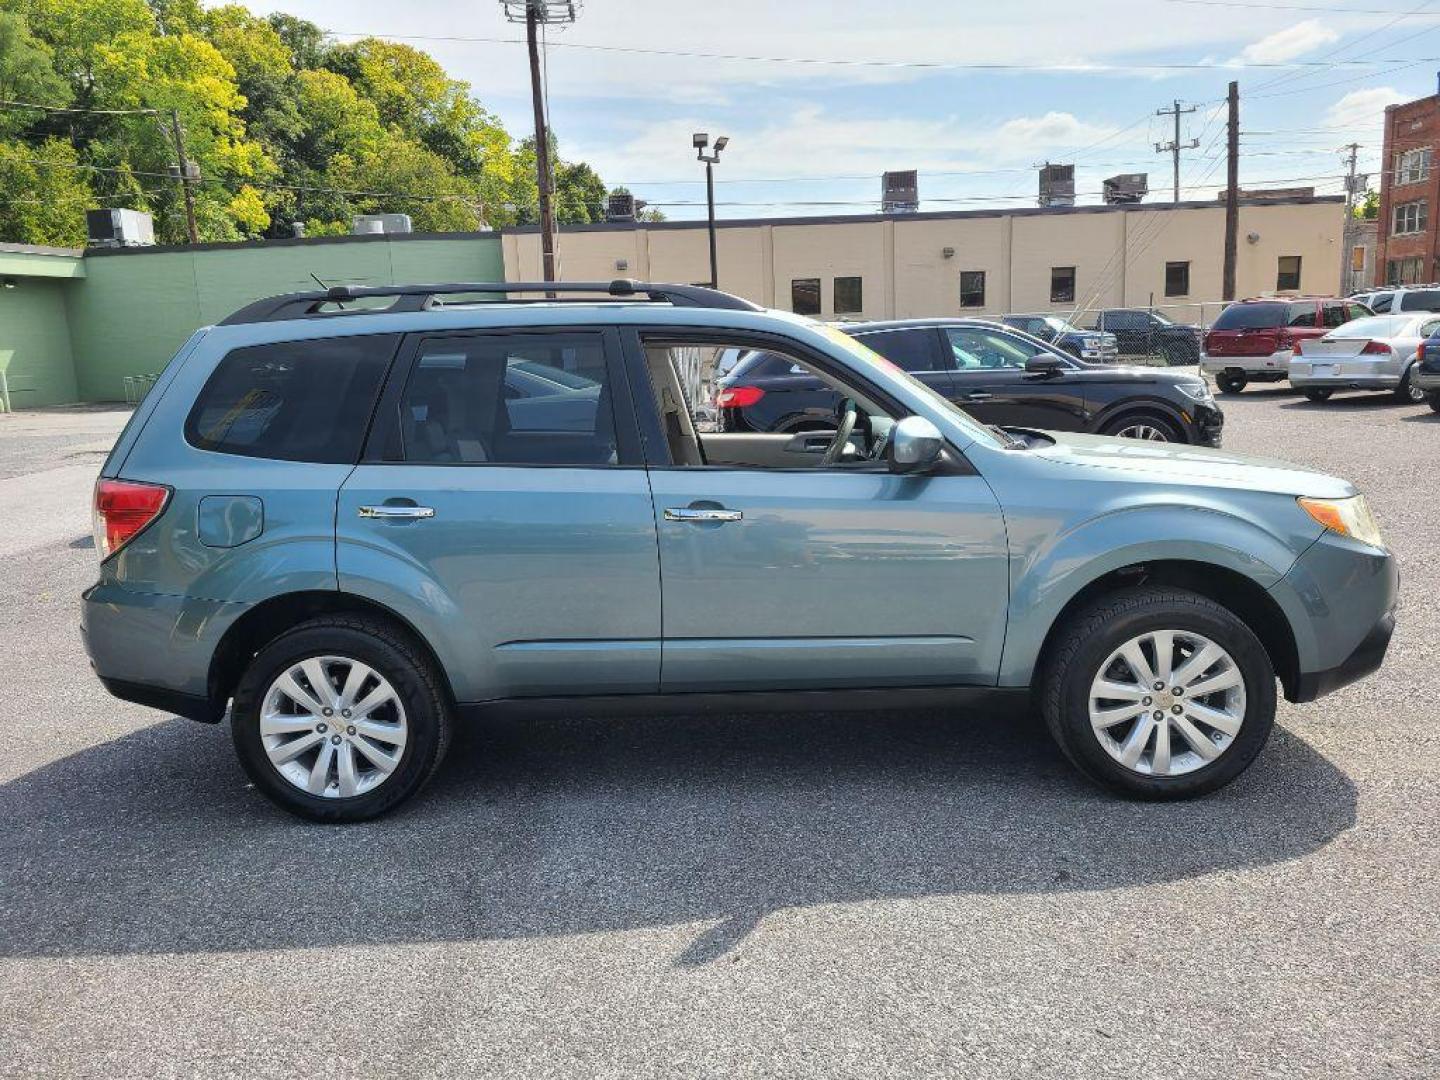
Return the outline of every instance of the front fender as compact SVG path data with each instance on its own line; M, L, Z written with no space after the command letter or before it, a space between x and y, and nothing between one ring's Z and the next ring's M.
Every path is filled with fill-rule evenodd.
M1011 614L1002 659L999 683L1003 686L1023 686L1031 684L1044 642L1065 606L1098 578L1130 566L1161 561L1177 561L1220 567L1243 575L1267 591L1280 582L1299 555L1293 537L1281 537L1244 512L1167 501L1164 505L1122 505L1078 521L1073 527L1049 532L1043 519L1011 522Z

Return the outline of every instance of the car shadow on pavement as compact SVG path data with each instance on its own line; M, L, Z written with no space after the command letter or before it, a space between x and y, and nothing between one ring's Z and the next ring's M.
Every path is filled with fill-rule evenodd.
M702 964L730 950L767 913L790 907L948 894L1043 893L1131 887L1280 862L1319 850L1355 822L1356 792L1349 779L1302 740L1279 728L1255 768L1219 794L1189 803L1145 804L1113 798L1078 777L1029 718L874 713L549 721L489 720L461 733L438 780L398 812L354 827L306 824L276 810L248 785L233 757L226 729L173 719L55 762L0 787L0 955L13 957L273 949L577 934L712 921L676 963Z

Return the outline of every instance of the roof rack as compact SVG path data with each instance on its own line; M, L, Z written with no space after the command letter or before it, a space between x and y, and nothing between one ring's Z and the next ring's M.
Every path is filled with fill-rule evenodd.
M443 306L444 296L474 294L540 293L552 300L558 294L604 294L621 300L641 296L651 301L682 307L753 311L763 310L760 306L734 295L701 286L644 283L628 279L618 279L608 282L500 282L375 286L335 286L326 290L279 295L253 302L226 317L219 325L245 324L319 317L416 312ZM335 311L336 305L371 297L394 297L394 303L385 307Z

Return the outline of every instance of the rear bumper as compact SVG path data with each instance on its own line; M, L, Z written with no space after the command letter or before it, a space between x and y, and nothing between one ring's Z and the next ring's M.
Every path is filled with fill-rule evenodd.
M224 703L216 707L209 695L210 664L221 637L250 605L135 592L113 583L103 582L88 589L82 596L80 631L94 671L108 690L119 698L191 718L211 721L218 720Z
M1261 356L1218 356L1202 352L1200 362L1202 372L1213 375L1228 372L1243 373L1247 378L1257 381L1263 380L1278 381L1284 378L1288 372L1293 354L1291 350L1284 350Z
M1289 380L1296 388L1311 388L1392 390L1398 387L1401 378L1400 373L1386 370L1379 364L1368 364L1353 359L1339 358L1333 361L1318 359L1297 358L1292 361L1289 372ZM1331 369L1325 373L1318 373L1314 370L1317 366Z
M1429 372L1417 367L1411 374L1411 384L1420 389L1427 391L1440 390L1440 371Z

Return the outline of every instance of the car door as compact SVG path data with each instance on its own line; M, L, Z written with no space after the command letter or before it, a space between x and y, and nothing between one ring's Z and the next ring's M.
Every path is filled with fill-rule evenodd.
M954 400L971 415L985 423L1022 426L1055 430L1083 430L1087 417L1084 388L1077 377L1074 363L1061 353L1002 330L984 327L950 326L942 331L956 363ZM1029 373L1024 366L1032 356L1056 356L1066 367L1054 374Z
M1006 536L999 505L986 483L960 462L935 475L896 475L881 463L858 460L827 465L797 437L778 453L711 452L705 443L727 439L688 426L682 379L675 374L674 352L702 343L714 349L734 342L738 332L718 331L696 338L658 329L636 335L629 350L640 409L658 529L664 617L662 688L667 691L781 690L906 685L994 685L998 670L1008 597ZM874 392L833 359L796 345L767 340L762 347L787 353L875 411L865 427L893 418L865 396Z
M365 456L340 490L336 526L338 582L341 590L368 596L411 619L427 639L442 643L457 691L475 699L602 692L655 692L660 678L660 603L655 522L616 331L583 328L563 331L430 334L409 339L384 394Z

